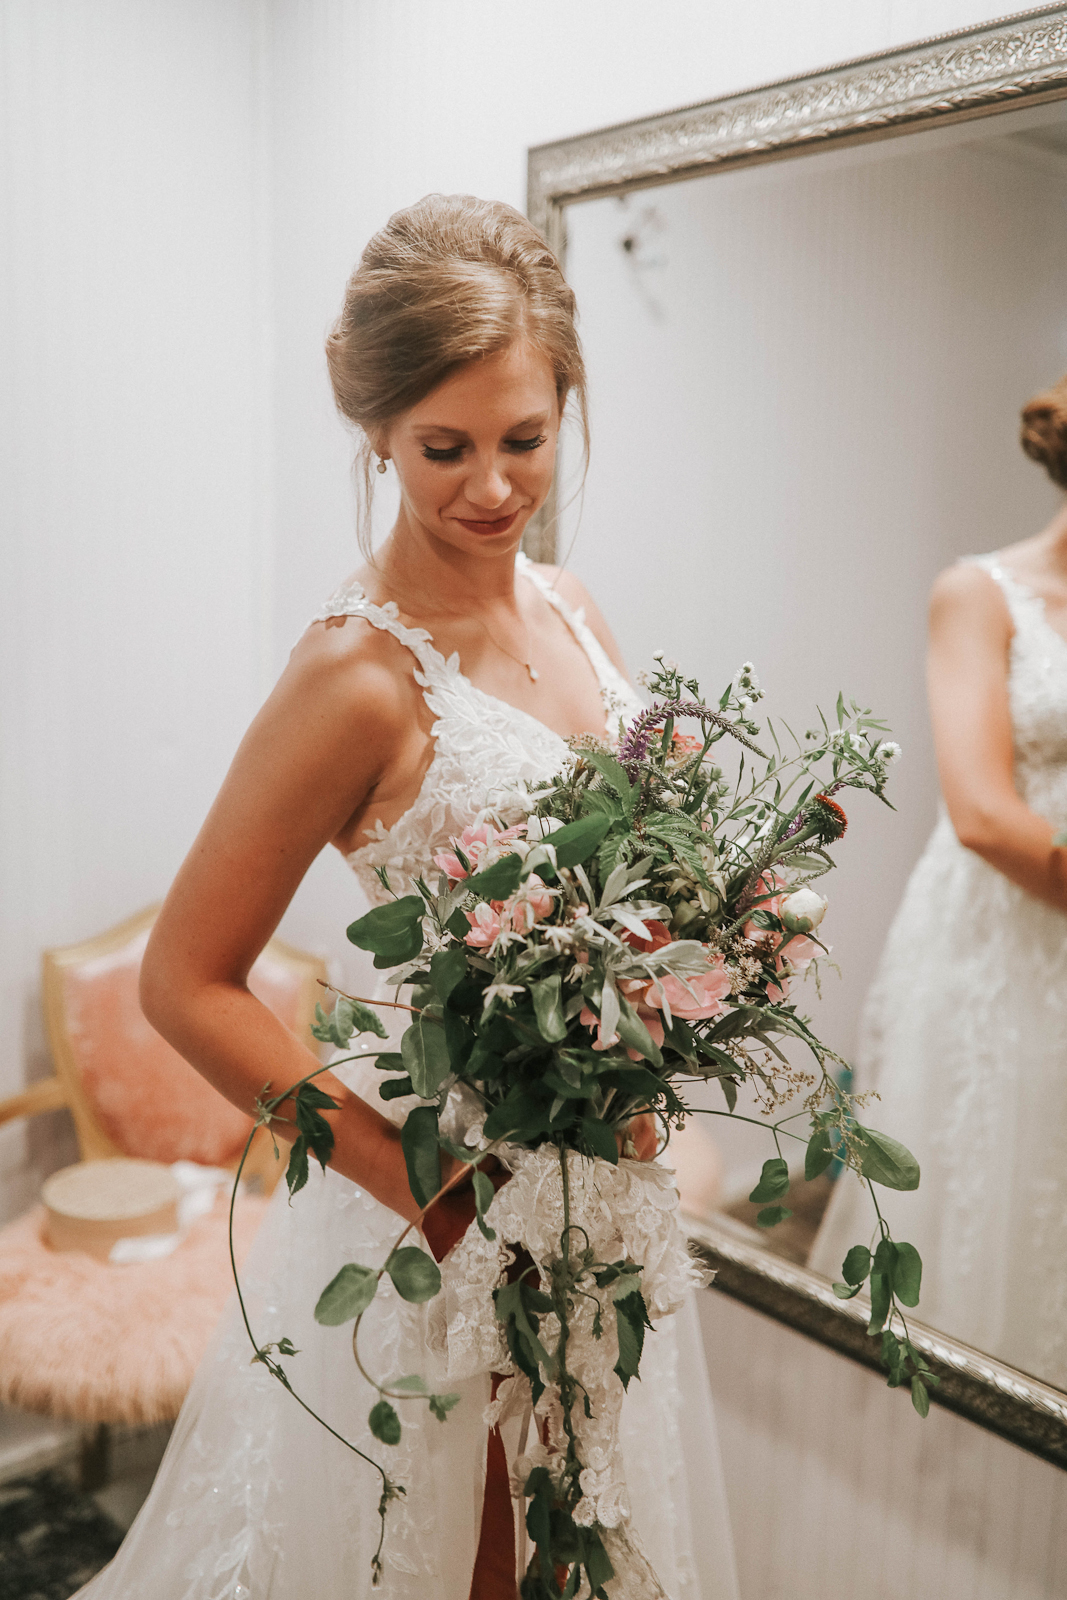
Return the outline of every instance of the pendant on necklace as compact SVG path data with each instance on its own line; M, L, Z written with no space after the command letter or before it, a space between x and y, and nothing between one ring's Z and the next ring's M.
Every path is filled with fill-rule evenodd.
M532 682L537 682L539 678L539 671L528 662L525 664L529 677Z

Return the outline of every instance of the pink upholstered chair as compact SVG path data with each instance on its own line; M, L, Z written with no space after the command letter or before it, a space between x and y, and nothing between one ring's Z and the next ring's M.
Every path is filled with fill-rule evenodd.
M211 1213L195 1222L174 1252L162 1259L119 1265L79 1253L54 1251L43 1242L41 1206L0 1231L0 1402L84 1423L147 1424L175 1418L232 1285L227 1243L227 1194L222 1194ZM140 963L157 908L151 908L96 939L45 953L43 996L56 1075L0 1104L0 1123L67 1106L72 1113L83 1160L126 1155L166 1162L181 1160L234 1169L252 1122L215 1091L147 1024L136 998ZM294 1033L312 1043L309 1029L325 971L322 961L272 940L252 969L248 985ZM259 1132L245 1168L268 1193L284 1169L264 1131ZM240 1259L249 1245L267 1203L263 1193L242 1195L235 1213L235 1239Z

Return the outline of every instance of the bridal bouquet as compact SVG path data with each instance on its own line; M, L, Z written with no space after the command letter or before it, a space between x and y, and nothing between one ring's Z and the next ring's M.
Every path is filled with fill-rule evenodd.
M403 1234L381 1268L348 1263L322 1291L315 1316L331 1325L358 1324L385 1274L408 1302L433 1302L445 1346L451 1313L462 1309L468 1366L449 1364L452 1378L490 1370L504 1375L487 1418L494 1425L517 1417L522 1437L513 1469L532 1549L521 1590L524 1600L603 1596L613 1574L659 1586L630 1533L617 1433L623 1393L639 1372L645 1338L701 1278L676 1217L677 1193L663 1164L633 1159L632 1119L645 1112L657 1119L664 1147L691 1112L686 1089L714 1079L732 1116L740 1083L753 1086L775 1147L752 1194L762 1227L784 1220L791 1176L782 1141L800 1138L809 1180L839 1158L869 1182L904 1190L918 1186L918 1164L898 1142L864 1124L834 1069L840 1064L799 1011L790 986L822 949L817 934L827 903L810 885L834 864L829 850L846 832L843 792L862 789L881 798L896 748L869 714L839 698L832 726L823 716L801 741L753 720L761 690L747 664L712 706L676 665L657 656L648 706L610 746L587 736L574 741L563 769L510 808L467 828L435 861L439 876L367 913L347 931L410 995L411 1022L397 1050L378 1052L382 1098L418 1097L401 1131L411 1190L424 1209L460 1180L472 1182L477 1221L441 1266ZM900 1307L917 1303L921 1267L914 1247L893 1241L874 1201L880 1243L850 1250L837 1293L852 1297L870 1279L872 1334L880 1334L891 1385L910 1381L914 1405L925 1415L932 1375L909 1340ZM298 1130L286 1176L294 1194L307 1179L309 1155L327 1163L333 1136L321 1112L334 1104L309 1078L288 1095L260 1102L265 1123L291 1098ZM376 1393L369 1428L387 1446L401 1438L400 1403L424 1403L443 1421L456 1401L415 1374L387 1382L365 1372ZM345 1048L356 1034L386 1032L366 1003L341 995L329 1015L320 1009L318 1037ZM255 1353L290 1388L279 1358L294 1353L286 1340ZM382 1517L398 1489L382 1467ZM459 1164L443 1186L442 1151ZM799 1094L801 1109L768 1121Z

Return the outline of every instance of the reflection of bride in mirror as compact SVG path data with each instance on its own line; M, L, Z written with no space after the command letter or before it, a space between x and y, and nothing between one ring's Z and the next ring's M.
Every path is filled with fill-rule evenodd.
M873 1126L890 1128L916 1153L923 1173L917 1193L893 1197L889 1217L895 1233L916 1245L924 1260L925 1279L918 1314L927 1323L1052 1383L1067 1385L1067 850L1054 843L1067 824L1067 507L1042 533L989 555L967 559L938 576L932 594L929 669L930 702L944 803L935 831L908 885L866 1008L860 1052L861 1089L876 1088L882 1100L868 1114ZM1067 378L1023 408L1022 448L1067 490L1067 385ZM848 1179L838 1187L813 1250L811 1266L837 1278L845 1250L860 1234L862 1189Z

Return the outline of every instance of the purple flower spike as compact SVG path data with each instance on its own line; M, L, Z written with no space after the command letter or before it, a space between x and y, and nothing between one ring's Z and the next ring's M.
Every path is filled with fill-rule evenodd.
M702 703L693 701L659 702L640 714L628 728L619 746L618 759L632 781L636 778L641 763L645 761L652 744L655 730L671 717L691 717L717 726L757 753L763 754L733 723L719 712Z

